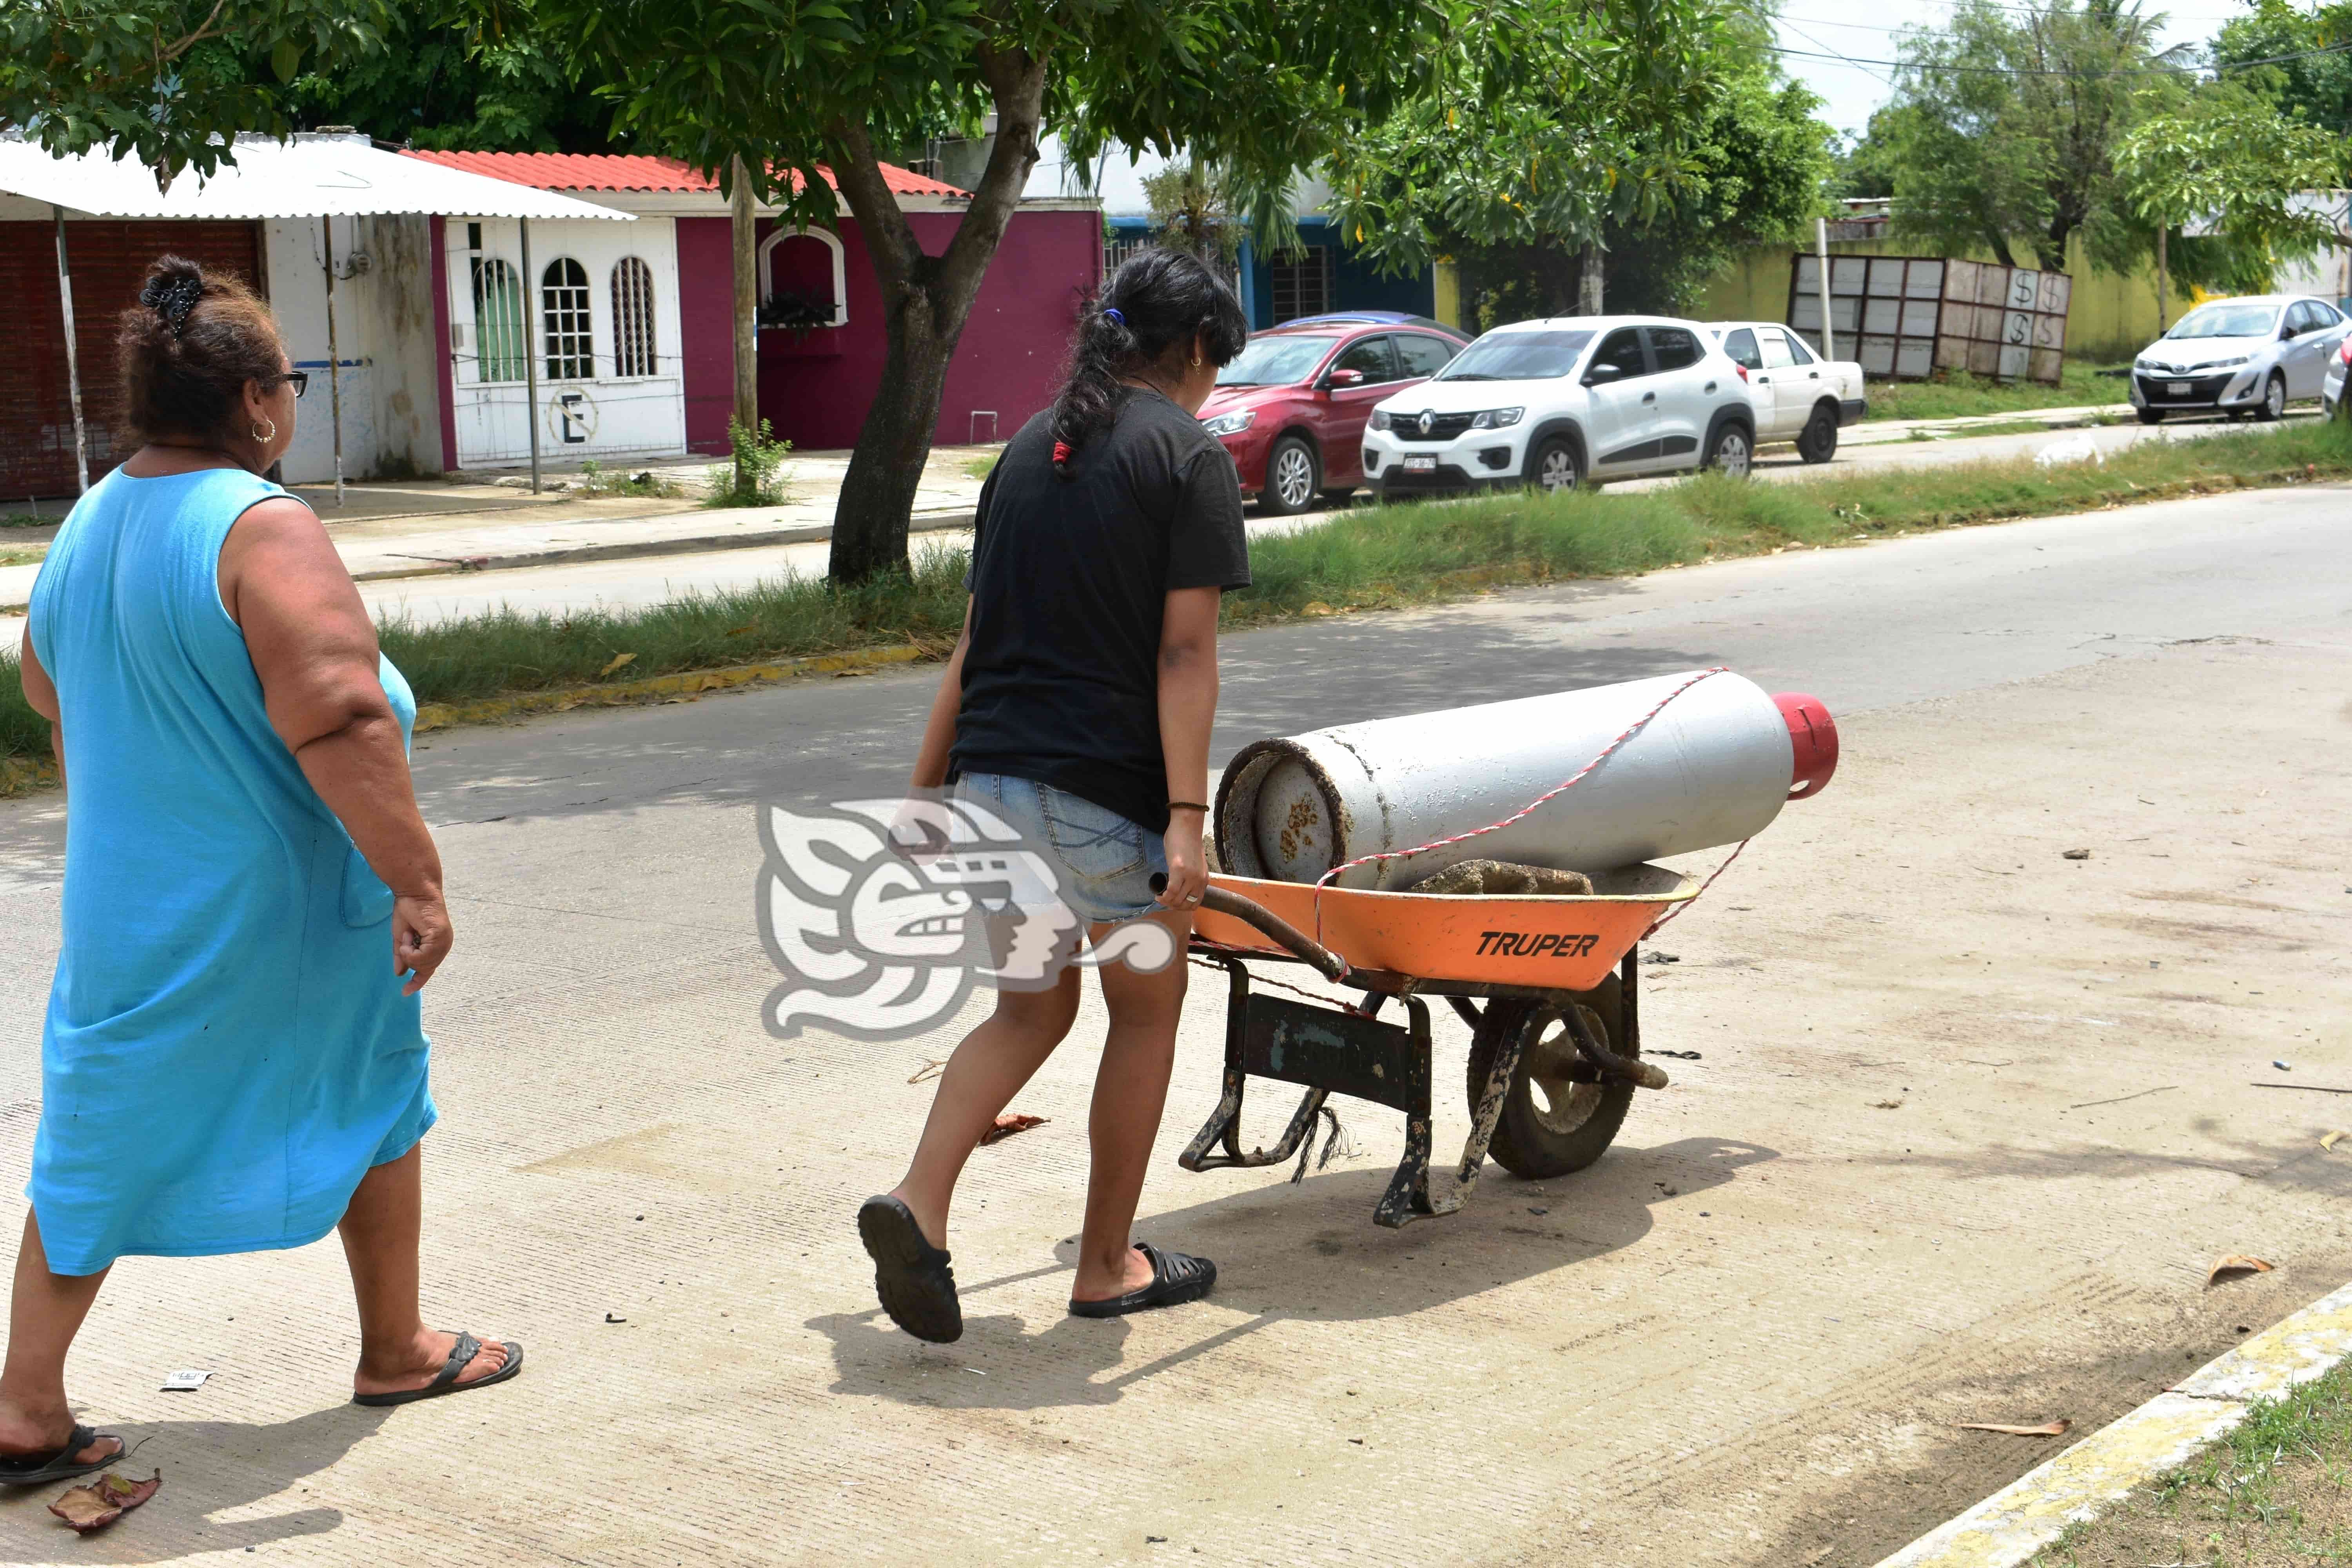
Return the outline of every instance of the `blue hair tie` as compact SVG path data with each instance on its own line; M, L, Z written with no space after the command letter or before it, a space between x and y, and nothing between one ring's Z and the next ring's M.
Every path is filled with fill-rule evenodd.
M1107 308L1100 312L1107 319L1115 321L1122 327L1126 327L1128 323L1122 312L1115 308Z

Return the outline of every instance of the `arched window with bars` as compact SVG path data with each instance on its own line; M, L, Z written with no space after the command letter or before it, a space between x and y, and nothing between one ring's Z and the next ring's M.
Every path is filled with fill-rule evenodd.
M572 258L558 258L544 268L541 283L545 376L551 381L590 380L595 377L588 274L581 263Z
M656 374L654 287L652 269L645 260L635 256L623 258L613 268L610 280L615 349L614 375L621 377L643 377Z
M476 379L481 383L520 382L525 379L525 356L529 351L522 321L522 289L515 270L503 259L474 258L471 277L476 342Z

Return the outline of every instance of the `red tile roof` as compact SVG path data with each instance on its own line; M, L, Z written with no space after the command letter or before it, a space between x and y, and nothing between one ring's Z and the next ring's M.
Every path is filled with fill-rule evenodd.
M717 184L681 161L651 155L409 151L404 155L536 188L556 191L599 191L698 194L717 191ZM969 195L953 186L885 163L880 168L889 188L902 196L961 196ZM829 184L839 188L830 170L820 170ZM793 174L793 189L800 189L800 176Z

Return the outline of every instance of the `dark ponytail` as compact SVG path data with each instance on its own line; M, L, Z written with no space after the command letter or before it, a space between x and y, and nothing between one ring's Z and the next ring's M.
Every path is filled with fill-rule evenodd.
M1201 332L1208 356L1220 367L1236 357L1248 339L1247 319L1234 293L1208 266L1187 252L1147 247L1123 262L1081 314L1066 379L1051 411L1055 475L1068 480L1072 457L1089 438L1111 426L1129 390L1122 380L1160 362L1169 350Z

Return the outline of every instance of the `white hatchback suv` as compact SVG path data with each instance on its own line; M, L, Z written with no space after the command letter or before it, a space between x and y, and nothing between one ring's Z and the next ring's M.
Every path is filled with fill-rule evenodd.
M1364 437L1363 472L1376 495L1383 498L1514 484L1562 491L1590 482L1714 467L1741 478L1749 471L1757 433L1747 384L1706 329L1693 321L1656 317L1603 316L1537 320L1498 328L1480 337L1430 380L1376 405Z

